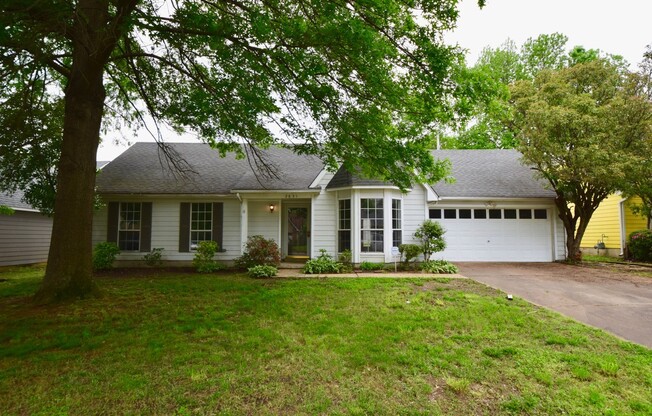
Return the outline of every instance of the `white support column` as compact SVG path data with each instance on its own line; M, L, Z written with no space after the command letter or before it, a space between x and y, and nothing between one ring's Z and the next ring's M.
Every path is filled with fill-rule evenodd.
M360 236L361 232L360 217L360 199L358 190L351 190L351 220L352 234L351 243L352 259L353 263L360 263L360 249L361 245Z
M276 202L276 206L278 218L278 235L277 244L279 248L283 251L283 223L282 225L283 219L283 209L282 202L283 201L279 200Z
M392 259L391 252L393 240L392 229L392 194L391 190L385 189L383 191L383 227L384 245L383 243L384 261L385 263L389 263L393 261Z
M245 245L248 237L248 202L245 198L241 201L240 214L241 238L240 253L242 254Z

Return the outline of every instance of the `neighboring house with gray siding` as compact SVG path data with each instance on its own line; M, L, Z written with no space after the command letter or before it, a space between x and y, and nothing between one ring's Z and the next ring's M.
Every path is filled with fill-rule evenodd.
M52 227L52 219L42 214L31 206L22 201L23 196L22 192L18 191L12 195L0 192L0 205L8 206L14 210L13 215L0 215L0 266L17 265L38 263L47 261Z
M230 261L240 256L248 237L259 234L278 242L283 258L316 258L322 249L334 256L346 249L351 250L353 261L393 262L392 248L402 243L416 243L412 234L427 218L439 221L446 230L447 249L436 256L455 261L553 261L565 258L563 230L554 202L555 194L534 178L532 170L520 163L521 154L512 150L468 150L434 151L434 157L451 159L455 183L415 184L405 194L389 183L361 178L342 169L335 173L326 171L322 161L313 156L295 154L290 149L272 148L261 152L267 163L275 168L275 176L256 174L252 160L236 159L232 153L223 158L206 144L173 143L174 150L185 159L194 173L179 175L170 171L155 143L137 143L103 168L97 180L98 191L107 205L95 214L93 228L93 244L110 240L121 246L120 260L141 260L144 253L154 248L164 248L164 260L188 262L193 258L196 245L203 240L217 241L220 248L217 260Z

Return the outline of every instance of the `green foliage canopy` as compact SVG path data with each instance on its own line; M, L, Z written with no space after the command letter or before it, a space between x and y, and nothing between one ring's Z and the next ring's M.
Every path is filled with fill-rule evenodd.
M458 50L441 44L441 31L454 27L456 1L445 0L405 3L398 1L352 2L294 1L274 2L258 1L210 2L201 0L184 2L119 0L109 1L88 1L107 8L106 25L117 32L116 44L102 64L105 72L106 106L103 124L105 129L123 126L142 127L147 114L179 131L193 132L219 150L241 152L238 141L264 147L280 141L294 143L298 152L318 154L333 167L343 162L349 167L359 166L370 176L388 178L407 188L416 174L439 180L444 169L429 157L429 128L451 119L447 98L456 93L450 82L450 68L458 58ZM0 135L4 154L20 147L25 155L34 150L33 143L52 143L55 150L60 147L63 94L74 63L75 24L81 3L54 0L36 3L20 1L3 6L3 27L9 28L0 39L3 78L12 80L0 87L0 100L13 111L3 110L4 126L26 126ZM4 158L1 166L10 166Z
M0 121L0 145L32 150L54 137L61 137L56 175L55 212L50 257L38 302L84 296L94 290L91 274L91 231L96 150L101 129L150 127L144 121L150 115L156 124L165 123L177 131L193 133L223 153L230 151L241 152L241 141L258 147L291 143L296 152L320 155L332 169L342 163L350 170L358 167L366 176L387 179L406 190L413 182L434 182L444 177L447 167L430 156L431 130L453 119L452 101L462 93L450 73L460 58L459 49L443 44L442 32L455 26L457 0L382 0L356 1L288 0L178 1L162 0L18 0L0 3L0 110L9 122ZM45 124L34 131L8 128L11 120L28 121L33 119ZM187 167L163 142L160 147L178 169ZM61 134L49 133L57 128L44 128L48 115L62 128ZM52 109L63 102L62 117ZM162 143L159 129L151 133ZM10 161L0 155L0 166Z
M587 225L593 213L603 199L622 186L627 166L634 160L638 160L641 143L649 140L651 107L649 102L627 86L628 78L619 68L606 60L600 59L557 70L543 70L531 81L520 81L514 84L511 90L520 149L523 154L524 160L533 167L557 194L556 203L566 230L568 255L573 259L579 256L579 245Z
M627 65L620 56L603 54L597 49L587 49L578 45L568 52L566 46L568 39L565 35L558 33L551 33L528 39L520 48L509 39L497 48L484 48L475 66L460 70L461 85L467 85L467 90L472 91L476 98L466 110L455 135L444 139L444 147L449 148L474 148L479 149L502 148L513 148L517 146L509 97L509 86L520 80L533 80L541 70L556 70L602 58L617 66L624 71Z
M648 218L648 228L652 217L652 156L652 132L650 131L652 122L652 113L640 113L641 117L648 117L648 123L640 123L637 129L631 130L629 134L636 139L632 142L637 148L635 154L628 159L626 167L624 168L625 176L619 188L625 196L637 196L641 198L642 204L633 207L634 211ZM630 75L628 86L630 92L649 104L652 100L652 47L648 46L644 55L644 59L639 66L639 71ZM644 107L644 103L639 103L639 107Z

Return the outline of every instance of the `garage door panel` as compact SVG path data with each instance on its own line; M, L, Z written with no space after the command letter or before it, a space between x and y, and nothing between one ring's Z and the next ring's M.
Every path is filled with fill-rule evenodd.
M446 230L445 238L447 243L447 249L440 253L436 253L435 258L442 258L453 261L517 261L528 262L539 261L546 262L553 261L552 248L551 221L549 213L545 219L436 219Z

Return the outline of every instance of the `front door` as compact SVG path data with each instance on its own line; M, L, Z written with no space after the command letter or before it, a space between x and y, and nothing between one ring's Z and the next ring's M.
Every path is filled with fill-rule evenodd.
M287 255L294 257L307 257L309 252L309 235L310 231L309 216L309 209L306 207L287 207L286 215L287 221L286 225L287 233Z

